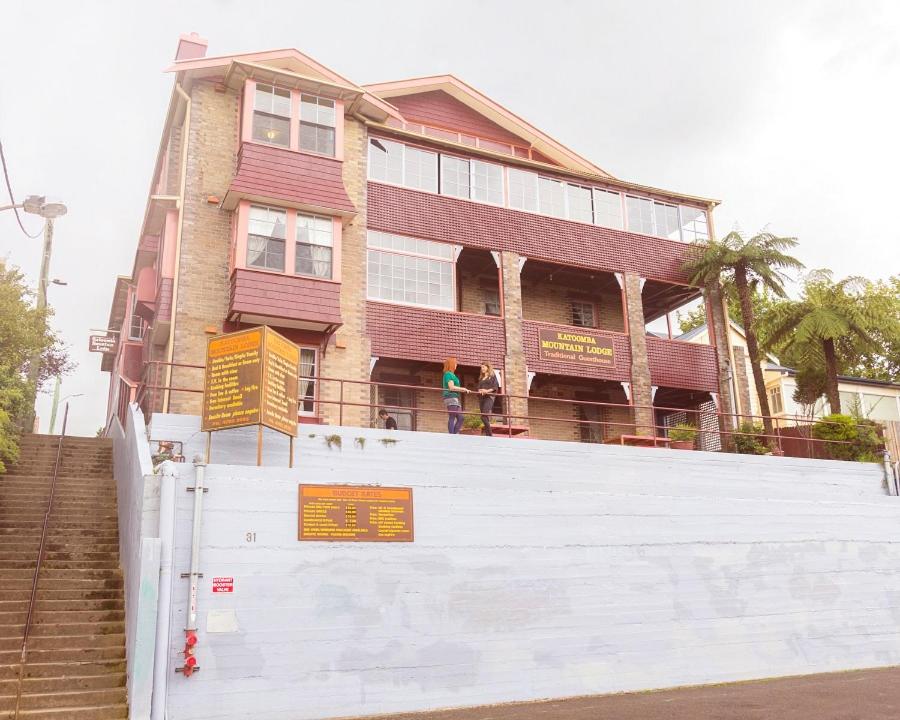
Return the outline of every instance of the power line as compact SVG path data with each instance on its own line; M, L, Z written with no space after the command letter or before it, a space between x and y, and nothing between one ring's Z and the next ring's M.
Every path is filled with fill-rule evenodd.
M3 151L2 141L0 141L0 162L2 162L2 168L9 197L19 226L23 233L30 238L34 239L40 236L42 231L32 235L26 230L22 222L14 197L9 176L5 155Z

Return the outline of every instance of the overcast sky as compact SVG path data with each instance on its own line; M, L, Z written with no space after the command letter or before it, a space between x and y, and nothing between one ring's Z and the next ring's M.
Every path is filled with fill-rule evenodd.
M69 285L50 289L55 321L79 366L63 383L62 394L84 393L72 401L72 432L90 435L103 424L109 375L99 372L100 356L85 351L90 328L105 328L116 274L129 274L173 77L161 72L173 58L179 33L195 31L208 39L210 56L294 46L358 84L452 72L619 178L723 200L715 219L719 236L738 223L747 231L763 227L800 238L799 256L807 265L879 279L900 271L897 170L900 166L900 3L875 1L817 2L639 1L398 2L285 2L32 2L3 1L0 19L0 128L17 200L31 193L57 196L66 202L70 214L58 221L51 273ZM41 244L20 234L11 212L0 213L0 255L36 278ZM45 432L49 415L49 394L39 406ZM31 232L41 229L39 219L24 218Z

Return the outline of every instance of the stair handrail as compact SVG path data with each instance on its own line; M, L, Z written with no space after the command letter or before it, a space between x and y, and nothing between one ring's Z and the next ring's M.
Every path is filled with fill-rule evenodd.
M51 481L50 492L43 521L39 549L33 579L28 609L23 634L22 646L19 665L19 680L17 686L16 704L13 719L18 720L19 716L28 639L32 621L39 577L44 551L49 520L52 510L61 457L63 443L66 431L69 406L68 401L65 406L64 414Z

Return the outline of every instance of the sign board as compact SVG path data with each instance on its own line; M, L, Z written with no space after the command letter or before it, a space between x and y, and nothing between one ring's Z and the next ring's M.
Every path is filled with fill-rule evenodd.
M212 580L212 593L233 593L234 589L234 577L214 577Z
M583 364L607 367L615 367L615 359L613 339L604 335L582 330L559 330L541 327L538 331L539 355L540 360Z
M333 485L312 485L300 484L299 489L299 525L298 540L305 541L412 542L414 538L412 488Z
M299 347L267 327L258 327L213 337L208 340L201 430L205 432L259 424L295 437L297 433Z
M115 336L105 335L91 335L89 338L89 352L112 353L116 352L117 343L117 339Z

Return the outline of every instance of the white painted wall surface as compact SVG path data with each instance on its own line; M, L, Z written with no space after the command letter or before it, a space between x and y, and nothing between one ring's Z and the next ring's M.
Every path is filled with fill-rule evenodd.
M297 468L210 465L204 502L200 569L198 675L170 675L168 710L171 720L259 718L302 720L534 699L900 664L900 504L884 494L880 467L873 465L431 434L301 426ZM415 543L320 543L296 541L298 482L400 485L414 487ZM180 465L170 661L179 666L189 584L178 576L188 568L193 467ZM151 437L187 440L187 458L204 446L195 418L155 416ZM234 461L256 457L251 433L236 433L218 455ZM212 594L213 577L234 577L234 594ZM327 448L322 436L341 435L342 449ZM208 632L232 618L235 632Z

